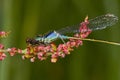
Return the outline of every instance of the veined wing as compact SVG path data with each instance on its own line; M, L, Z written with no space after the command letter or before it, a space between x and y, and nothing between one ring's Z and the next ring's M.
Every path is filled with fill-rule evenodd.
M105 28L113 25L118 21L118 17L112 14L104 14L106 15L102 15L92 19L88 20L89 21L88 28L92 30L92 31L97 30L105 29ZM70 33L78 33L79 32L80 24L78 24L76 25L70 26L63 28L59 30L56 31L61 34Z

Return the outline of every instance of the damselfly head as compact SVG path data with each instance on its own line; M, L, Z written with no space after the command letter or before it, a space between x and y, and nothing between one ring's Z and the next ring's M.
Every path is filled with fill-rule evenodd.
M26 43L30 45L38 45L39 43L40 42L32 38L28 38L27 40L26 38Z

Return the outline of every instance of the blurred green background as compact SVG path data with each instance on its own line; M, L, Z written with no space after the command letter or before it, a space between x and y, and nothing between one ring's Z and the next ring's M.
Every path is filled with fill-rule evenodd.
M3 43L8 47L16 47L24 49L26 45L25 41L27 37L33 37L38 34L43 34L48 31L52 30L56 30L64 27L70 25L76 24L84 20L85 16L89 14L89 18L94 18L94 17L108 13L112 13L120 17L120 0L0 0L0 29L3 30L7 31L11 31L11 34L7 38L2 40L2 44ZM102 43L90 42L84 41L84 45L76 49L69 55L65 58L64 59L60 59L57 63L54 64L50 62L50 58L45 61L37 61L33 63L32 63L28 60L22 60L20 55L12 57L8 56L5 60L0 62L0 80L120 80L120 46L115 46ZM120 42L120 26L119 28L120 23L118 22L114 27L106 28L108 29L93 32L89 37L90 38L100 39L105 40L111 41Z

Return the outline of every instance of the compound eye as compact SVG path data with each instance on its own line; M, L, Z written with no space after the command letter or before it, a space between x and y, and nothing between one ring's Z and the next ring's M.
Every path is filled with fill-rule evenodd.
M31 43L32 39L31 38L27 38L26 41L26 43L29 43L27 44Z
M34 40L36 39L28 38L26 41L27 44L35 45L38 44L38 41Z

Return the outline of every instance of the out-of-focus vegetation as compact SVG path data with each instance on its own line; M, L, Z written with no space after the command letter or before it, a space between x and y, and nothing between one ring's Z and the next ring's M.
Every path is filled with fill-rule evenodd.
M120 10L120 1L118 0L0 0L0 29L3 30L7 31L11 31L11 33L8 38L2 40L2 44L3 43L8 47L13 47L13 46L24 49L26 45L25 41L27 37L34 37L35 35L42 34L48 31L62 28L66 26L76 24L84 20L85 16L88 15L90 19L100 15L108 13L112 13L118 16L119 18ZM43 61L37 61L34 63L32 63L28 60L21 60L21 56L11 57L7 57L4 61L0 62L0 80L120 80L120 46L116 46L105 44L93 42L88 42L84 41L84 45L76 49L69 55L64 59L60 59L57 63L53 64L49 60ZM106 40L120 42L120 26L119 28L120 23L119 22L113 27L111 27L104 30L98 31L93 32L89 37L89 38L93 38Z

